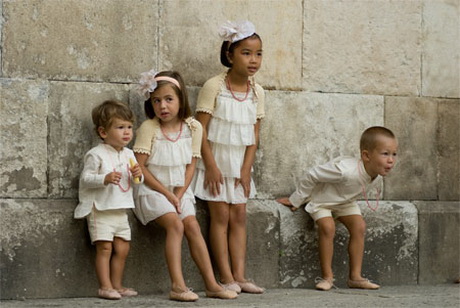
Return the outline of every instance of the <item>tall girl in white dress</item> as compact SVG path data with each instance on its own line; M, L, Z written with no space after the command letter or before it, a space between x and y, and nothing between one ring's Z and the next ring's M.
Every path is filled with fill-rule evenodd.
M246 207L247 199L255 195L255 188L251 174L258 142L260 121L264 116L264 89L254 82L253 76L259 70L262 59L262 42L252 23L246 21L241 23L225 23L220 30L220 35L224 40L221 50L221 62L224 66L229 67L228 71L212 78L205 83L199 94L195 116L205 129L202 146L203 159L197 164L197 171L192 186L196 196L208 202L210 214L210 239L212 251L219 271L221 283L228 289L238 292L263 293L264 289L245 278L246 245L247 241L246 222Z
M237 293L225 289L216 282L206 244L201 233L200 227L195 217L194 196L189 186L193 176L197 158L200 158L200 149L202 137L202 127L199 122L192 118L185 85L180 75L176 72L167 71L156 74L153 70L142 74L140 82L140 89L147 99L144 105L146 114L149 119L143 122L138 130L135 144L133 150L144 175L144 181L134 193L136 207L134 211L138 219L144 224L154 221L166 231L165 255L172 285L170 293L170 299L180 301L195 301L199 296L186 286L182 272L181 259L181 250L183 235L185 234L194 260L200 271L205 283L206 296L224 299L237 298Z

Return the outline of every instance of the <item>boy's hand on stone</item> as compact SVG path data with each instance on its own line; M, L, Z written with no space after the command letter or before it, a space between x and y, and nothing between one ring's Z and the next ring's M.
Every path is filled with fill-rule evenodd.
M289 200L289 198L287 197L284 197L276 199L277 202L287 207L293 212L297 210L298 208L293 206Z

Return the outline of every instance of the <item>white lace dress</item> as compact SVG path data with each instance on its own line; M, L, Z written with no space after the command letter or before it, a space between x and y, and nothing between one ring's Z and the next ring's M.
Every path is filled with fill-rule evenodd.
M179 187L184 186L185 178L186 165L191 163L192 157L192 138L190 128L184 122L182 134L175 143L165 138L162 133L158 133L152 146L151 154L147 161L147 168L169 191L173 191L174 187ZM136 206L134 212L139 220L145 225L149 222L168 213L172 212L176 213L176 209L167 199L164 195L150 188L146 184L141 184L134 192L134 197ZM195 215L195 199L190 185L181 200L181 205L182 213L177 215L182 219L190 215ZM178 136L179 132L167 135L170 139L175 140Z
M240 172L244 159L246 147L255 144L255 139L254 126L257 120L257 105L254 101L254 92L250 91L247 98L243 101L239 101L233 98L232 94L223 83L219 94L217 98L216 105L208 126L208 138L216 164L220 170L224 179L224 183L221 187L221 193L217 196L212 196L207 188L205 190L203 185L205 178L205 167L202 160L198 161L197 168L192 185L195 195L203 200L235 204L246 203L247 199L244 195L242 185L238 185L235 189L235 179L240 177ZM255 185L251 178L251 185L250 198L254 197L256 192ZM243 99L247 94L238 92L234 95L239 99ZM197 106L197 111L200 111Z

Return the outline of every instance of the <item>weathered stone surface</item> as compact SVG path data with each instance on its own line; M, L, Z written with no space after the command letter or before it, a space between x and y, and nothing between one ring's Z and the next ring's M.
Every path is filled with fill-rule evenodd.
M303 60L303 71L304 89L312 91L399 95L418 95L420 91L420 59L421 45L420 40L421 4L417 1L331 1L314 0L305 2L304 9L305 14Z
M306 169L320 163L324 163L331 159L341 155L359 156L359 138L363 130L370 126L383 124L383 96L371 96L339 94L319 94L319 93L267 91L266 96L266 118L262 121L260 145L255 166L255 179L259 198L271 199L276 196L290 194L295 188L295 178L301 177Z
M1 98L0 103L0 113L2 120L0 125L1 133L1 177L0 186L2 198L42 198L47 197L47 149L48 145L47 134L48 127L47 122L49 83L44 81L35 81L0 79Z
M435 200L437 197L437 147L438 143L436 131L437 129L437 117L438 101L434 99L415 97L385 97L385 125L393 131L398 138L399 144L398 162L395 168L385 179L385 199L402 200Z
M48 144L49 150L49 195L54 198L76 198L78 193L78 181L83 165L83 160L85 153L100 141L95 132L91 116L91 110L97 105L108 99L116 99L127 102L129 94L129 87L125 85L69 82L52 82L49 100L49 140ZM45 161L41 161L41 165L46 165Z
M302 0L270 1L269 5L259 1L240 1L236 2L231 0L215 1L200 0L202 1L162 1L162 16L169 16L161 19L160 65L160 69L173 68L183 73L185 79L188 84L201 86L208 79L226 69L220 62L220 50L222 41L218 35L219 26L227 20L236 21L244 19L250 19L256 27L256 32L260 35L263 42L263 53L264 57L261 70L255 77L264 87L282 89L297 89L301 88L302 20ZM249 12L247 17L241 15L242 12ZM289 22L285 19L289 15Z
M460 276L460 201L453 202L415 202L419 215L419 273L418 282L421 284L431 284L451 282L457 280Z
M422 68L422 94L425 96L442 97L449 97L460 98L460 92L460 2L457 0L423 0L423 14L422 33L424 40L422 58L423 63Z
M5 20L3 27L3 68L4 76L12 77L41 78L64 80L76 80L126 82L137 78L138 74L157 65L156 58L158 35L157 31L158 13L157 1L139 0L132 1L120 0L111 1L71 0L62 0L58 2L54 0L3 1L3 12Z
M457 201L460 200L460 138L459 134L460 130L460 100L444 100L439 102L438 111L438 130L437 134L438 146L438 196L439 200Z
M95 296L98 286L95 274L94 263L95 251L90 242L85 220L73 220L73 212L78 200L72 199L41 199L1 199L0 204L0 237L2 244L0 255L2 273L0 294L2 299L70 297ZM154 223L144 226L128 211L132 232L131 249L127 260L124 278L125 285L136 288L141 294L167 293L170 289L170 281L164 255L165 232ZM278 267L279 261L279 214L266 205L275 201L251 200L248 204L248 230L247 275L265 287L270 288L278 287L279 277ZM196 290L201 291L205 289L201 275L192 259L184 236L184 243L182 249L183 271L186 284ZM207 239L209 222L207 207L201 201L197 206L197 218L202 228L202 232Z
M385 201L380 203L377 212L370 211L364 202L359 202L367 225L367 231L363 264L363 275L369 279L378 281L384 285L407 284L417 284L418 256L418 246L417 237L418 229L416 208L412 203L403 201ZM289 209L278 206L280 211L281 237L281 286L288 288L296 287L309 288L315 286L315 277L321 276L318 252L318 246L316 226L311 218L303 209L293 213ZM336 280L335 284L339 287L346 287L346 282L348 278L348 232L343 225L337 224L336 237L334 243L334 250L333 269Z

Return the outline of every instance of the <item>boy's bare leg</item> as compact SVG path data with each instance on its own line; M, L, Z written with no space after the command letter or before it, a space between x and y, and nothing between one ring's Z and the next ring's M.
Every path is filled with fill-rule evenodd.
M348 230L350 235L348 249L350 265L349 274L349 280L360 280L364 279L362 276L362 266L364 250L364 242L366 226L364 219L359 215L352 215L348 216L342 216L337 219L344 224Z
M130 243L118 237L115 237L113 243L113 248L114 252L111 259L110 266L111 271L110 274L113 287L117 290L123 290L122 282L126 259L128 255L130 248Z
M113 286L111 282L110 273L110 261L112 253L112 242L108 241L95 241L96 251L96 256L95 265L97 278L99 282L100 289L113 289Z
M333 280L332 262L333 256L333 243L335 235L335 223L333 217L325 217L316 221L318 227L319 243L319 254L321 270L323 279L329 280Z

